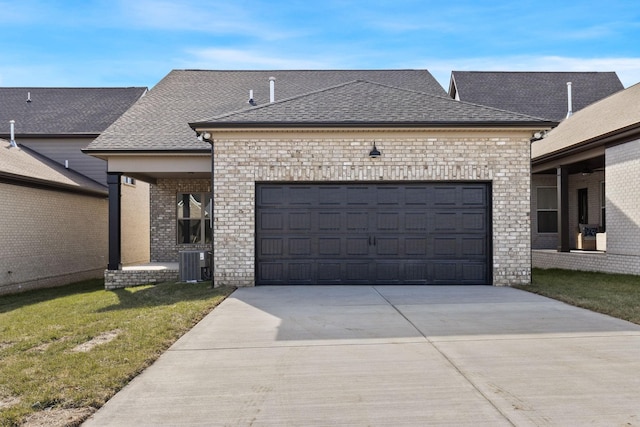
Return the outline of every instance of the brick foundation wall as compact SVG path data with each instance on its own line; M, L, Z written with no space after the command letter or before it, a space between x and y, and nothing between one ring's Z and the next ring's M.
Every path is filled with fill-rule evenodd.
M167 270L104 270L105 289L110 290L133 286L137 286L147 284L153 284L165 282L176 282L179 278L179 270L165 269Z
M582 271L594 271L609 273L629 274L640 275L640 256L617 255L606 253L597 253L581 252L577 253L565 252L559 252L552 250L534 250L532 254L532 263L533 267L546 269L553 268Z

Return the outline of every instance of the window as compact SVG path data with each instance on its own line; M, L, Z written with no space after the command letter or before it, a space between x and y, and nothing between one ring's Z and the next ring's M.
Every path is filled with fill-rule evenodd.
M211 198L211 193L179 193L177 197L177 242L180 244L200 244L211 243L212 239L211 220L211 209L212 205Z
M602 232L606 232L606 202L605 183L603 180L600 184L600 201L601 208L600 206L601 214L601 228Z
M538 233L557 233L558 229L558 208L557 191L556 187L537 187L537 229Z

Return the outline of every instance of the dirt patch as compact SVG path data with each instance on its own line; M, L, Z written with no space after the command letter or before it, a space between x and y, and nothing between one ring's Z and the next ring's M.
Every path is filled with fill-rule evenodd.
M0 410L4 409L9 408L20 403L20 399L17 397L4 397L0 396Z
M12 342L0 342L0 350L3 350L8 348L12 346L13 346L14 343Z
M92 339L73 348L71 351L76 352L87 352L91 350L95 347L99 345L105 344L111 341L117 337L123 330L117 329L110 331L106 332L97 336Z
M27 417L22 425L28 427L73 427L78 426L96 410L92 408L72 408L68 409L50 409L37 412Z

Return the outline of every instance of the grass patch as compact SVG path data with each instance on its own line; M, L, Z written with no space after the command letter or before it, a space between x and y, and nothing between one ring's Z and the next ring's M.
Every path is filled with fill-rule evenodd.
M89 411L83 418L99 407L158 357L164 351L232 292L232 288L211 288L210 283L184 284L171 283L106 291L102 280L93 280L62 287L0 297L0 426L22 425L28 416L34 417L38 413L84 409ZM78 424L78 420L57 425Z
M520 289L542 295L597 312L609 315L635 323L640 325L640 276L563 270L557 269L532 269L532 285L516 286Z

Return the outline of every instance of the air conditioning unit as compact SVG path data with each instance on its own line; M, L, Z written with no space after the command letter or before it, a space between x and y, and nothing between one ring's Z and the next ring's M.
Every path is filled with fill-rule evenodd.
M211 276L211 251L193 250L195 251L180 251L179 270L180 281L184 282L188 282L210 280Z

